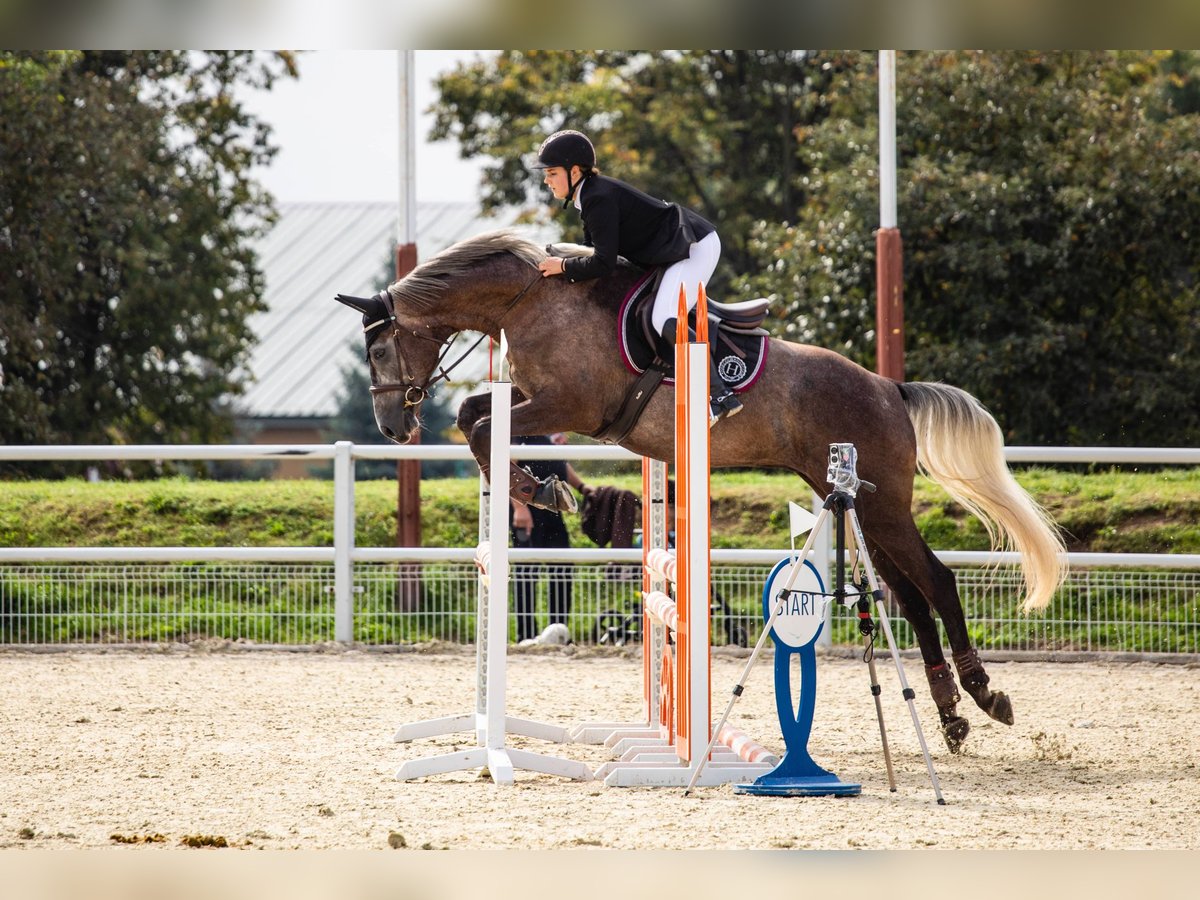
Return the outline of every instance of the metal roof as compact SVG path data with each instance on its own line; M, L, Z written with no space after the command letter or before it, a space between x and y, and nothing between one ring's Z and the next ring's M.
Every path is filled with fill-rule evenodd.
M361 328L359 318L332 299L338 292L368 297L394 279L394 251L398 230L398 204L384 203L279 203L279 221L258 243L259 263L266 281L264 300L269 310L253 316L249 322L259 341L250 359L250 380L245 393L234 402L239 417L296 419L327 418L335 415L344 367L361 364ZM453 202L417 203L417 249L420 262L453 243L486 231L513 224L515 209L485 218L475 203ZM555 239L542 229L523 227L534 240Z

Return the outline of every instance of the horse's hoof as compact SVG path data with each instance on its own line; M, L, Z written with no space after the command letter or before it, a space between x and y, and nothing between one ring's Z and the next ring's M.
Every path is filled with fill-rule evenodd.
M958 753L970 730L970 724L966 718L959 716L955 716L943 722L941 730L947 746L951 753Z
M532 499L528 501L529 505L553 511L573 513L578 509L577 503L568 486L555 476L551 476L544 482L539 483Z
M986 711L990 717L1007 725L1012 725L1014 721L1013 711L1011 702L1007 696L1001 691L996 691L992 693L993 699L990 708Z

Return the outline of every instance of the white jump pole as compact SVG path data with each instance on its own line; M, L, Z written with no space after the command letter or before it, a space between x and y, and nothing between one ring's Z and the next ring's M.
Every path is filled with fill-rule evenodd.
M486 501L486 517L481 503L480 542L476 557L481 572L477 596L476 641L476 705L473 713L401 725L393 739L398 742L475 730L477 746L471 749L407 761L396 771L398 781L457 771L486 768L496 784L514 784L514 769L523 769L580 780L591 780L593 774L587 764L507 747L508 732L559 743L567 741L567 728L505 715L508 630L508 493L502 489L492 490L485 481L481 483L481 501ZM511 457L511 408L512 384L501 379L491 384L492 407L490 468L494 478L507 479ZM501 371L507 351L506 338L501 334Z

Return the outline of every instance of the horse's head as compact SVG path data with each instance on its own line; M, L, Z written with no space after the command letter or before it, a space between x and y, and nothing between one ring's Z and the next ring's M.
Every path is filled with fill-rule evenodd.
M476 331L498 337L509 313L541 278L536 268L545 251L511 231L501 230L471 238L445 249L394 284L369 299L338 294L337 300L361 312L363 319L376 420L383 435L396 442L408 442L419 426L420 405L432 383L445 377L459 359L434 379L433 372L439 367L443 342L458 331Z
M420 427L420 409L439 359L440 347L454 329L434 326L418 321L417 317L397 306L389 291L385 290L369 298L336 295L338 301L362 313L367 359L370 367L372 400L376 421L381 432L392 441L403 444L411 439Z

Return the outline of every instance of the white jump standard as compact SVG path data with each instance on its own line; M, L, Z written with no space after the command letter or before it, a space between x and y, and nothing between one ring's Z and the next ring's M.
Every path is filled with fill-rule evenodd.
M477 746L470 749L408 761L397 770L396 779L405 780L470 769L486 768L496 784L514 784L514 769L522 769L579 780L592 780L592 770L584 763L507 747L506 737L509 732L561 744L569 739L566 728L505 715L509 567L508 560L508 493L481 483L480 543L476 553L476 564L480 568L476 629L476 707L473 712L403 725L395 732L394 741L401 742L475 730ZM508 472L511 453L511 383L497 380L491 384L492 406L491 472L503 474ZM502 334L501 359L506 353L506 343Z

